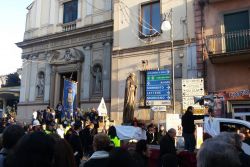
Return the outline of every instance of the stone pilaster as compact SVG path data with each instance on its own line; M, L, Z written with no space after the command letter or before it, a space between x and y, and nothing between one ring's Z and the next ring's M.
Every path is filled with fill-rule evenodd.
M26 61L24 61L22 66L23 70L22 68L22 73L21 77L22 77L21 81L20 96L20 100L19 100L21 103L25 102L26 92L27 87L26 86L27 71L28 62Z
M46 62L45 69L45 85L44 100L45 102L49 102L50 96L49 98L50 94L50 90L51 76L50 77L51 71L51 65L47 63Z
M50 104L51 106L54 105L54 95L55 87L55 83L56 77L55 79L56 74L55 67L52 67L50 76L51 76L50 82L51 80L50 85Z
M29 100L30 90L30 86L31 72L31 68L32 64L31 60L26 60L28 61L26 65L27 67L26 66L26 70L25 74L26 72L25 83L25 102L28 102Z
M29 90L30 88L29 97L29 102L32 102L36 100L37 92L36 86L37 82L37 77L38 71L37 67L38 69L38 64L36 60L37 60L37 56L34 55L32 59L31 68L30 72L31 71L29 82L30 82Z
M111 72L111 46L110 42L105 42L103 45L104 49L103 47L103 54L104 58L103 59L103 97L106 99L110 99L111 97L110 92L110 88Z
M85 58L83 63L82 64L82 70L83 70L81 78L81 82L83 86L81 89L81 101L84 101L89 100L90 96L90 72L91 56L91 46L87 46L85 47L84 48L84 52Z

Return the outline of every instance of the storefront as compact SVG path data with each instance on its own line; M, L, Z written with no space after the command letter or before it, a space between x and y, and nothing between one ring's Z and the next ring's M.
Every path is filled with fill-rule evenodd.
M228 91L222 92L215 94L214 107L214 109L216 116L221 117L229 117L237 119L241 119L243 120L250 121L250 90L248 89L242 89L244 90Z

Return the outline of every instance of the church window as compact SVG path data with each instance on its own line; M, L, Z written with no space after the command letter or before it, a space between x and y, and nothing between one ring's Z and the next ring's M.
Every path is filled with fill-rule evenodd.
M74 0L64 3L64 10L63 19L63 23L67 23L75 21L77 19L77 15L78 9L77 11L78 5L78 0Z

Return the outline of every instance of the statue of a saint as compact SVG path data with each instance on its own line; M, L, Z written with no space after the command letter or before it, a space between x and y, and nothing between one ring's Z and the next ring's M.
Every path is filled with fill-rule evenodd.
M37 96L40 97L44 95L44 90L45 82L44 73L42 72L40 72L38 76L38 83L36 87L37 87Z
M92 72L92 75L94 79L94 93L99 93L101 92L102 80L102 76L101 67L97 66L96 66L94 70L90 72Z
M136 77L134 73L130 73L126 80L125 93L124 101L123 118L123 123L132 123L134 118L135 101L137 88L136 81Z

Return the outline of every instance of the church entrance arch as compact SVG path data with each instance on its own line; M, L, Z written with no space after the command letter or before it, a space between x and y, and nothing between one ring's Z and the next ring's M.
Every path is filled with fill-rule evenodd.
M64 82L64 78L69 79L71 78L72 80L77 82L77 93L76 104L79 105L80 100L80 96L81 78L81 62L76 62L78 63L71 64L57 65L53 65L52 68L53 74L51 77L51 82L50 101L50 106L55 108L58 103L63 101L63 94Z

